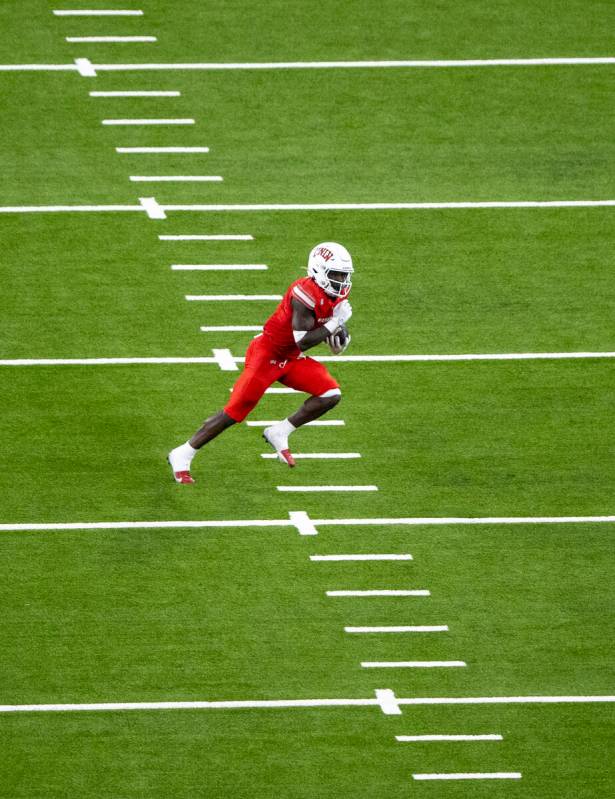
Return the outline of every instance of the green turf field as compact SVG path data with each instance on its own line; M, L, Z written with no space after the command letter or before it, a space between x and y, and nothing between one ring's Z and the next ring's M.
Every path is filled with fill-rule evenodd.
M613 532L614 486L613 357L443 361L330 361L345 398L328 416L344 425L300 429L291 440L297 453L357 453L357 459L301 460L292 472L269 458L258 427L239 425L206 448L193 463L196 486L175 485L165 455L225 403L237 374L212 363L93 363L97 358L209 358L217 348L241 359L253 332L200 332L200 326L262 325L275 301L187 302L186 295L279 294L304 271L308 252L317 241L340 240L352 253L356 270L349 356L615 352L614 208L592 207L348 210L172 211L159 221L142 212L32 212L26 206L137 205L141 196L169 205L613 200L615 156L612 129L614 64L479 67L100 71L88 79L75 71L3 70L2 65L94 64L603 57L615 55L615 12L609 2L367 2L267 2L5 0L0 6L2 320L0 433L5 463L0 480L0 797L8 799L232 799L573 799L611 799L615 794ZM296 410L297 395L266 395L250 420L282 419ZM267 264L267 271L172 271L171 264ZM139 9L142 17L53 16L53 9ZM194 125L112 126L100 121L121 118L194 118ZM153 35L156 43L68 43L65 37ZM503 740L400 742L395 736L490 734ZM250 234L249 241L163 241L164 234ZM130 182L130 176L215 175L223 182ZM115 147L209 147L209 153L117 153ZM89 91L181 91L180 97L90 97ZM276 490L321 485L377 486L378 491L312 492ZM341 554L404 554L412 560L311 560ZM144 708L160 702L244 702L236 707ZM417 596L334 596L328 591L424 591ZM316 521L316 535L302 535L289 514L300 510ZM345 627L417 627L433 631L350 633ZM375 701L382 688L403 700L396 715ZM362 666L406 662L464 663L448 667ZM534 517L591 517L593 521L540 524ZM268 706L258 702L310 699L316 707ZM91 704L137 703L137 708L84 709ZM42 364L41 359L86 359L84 364ZM68 705L73 709L44 712L27 707Z

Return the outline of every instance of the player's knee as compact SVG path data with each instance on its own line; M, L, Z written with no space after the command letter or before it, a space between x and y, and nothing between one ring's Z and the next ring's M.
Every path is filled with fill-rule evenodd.
M331 409L339 403L341 399L341 390L339 388L331 389L318 396L323 403L327 410Z

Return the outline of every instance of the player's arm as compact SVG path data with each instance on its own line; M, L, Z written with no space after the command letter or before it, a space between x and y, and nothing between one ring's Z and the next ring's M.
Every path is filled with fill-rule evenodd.
M316 320L315 313L294 297L292 301L292 324L295 341L300 351L305 351L321 343L338 330L350 317L352 312L349 304L346 300L335 307L332 318L322 326L315 327Z

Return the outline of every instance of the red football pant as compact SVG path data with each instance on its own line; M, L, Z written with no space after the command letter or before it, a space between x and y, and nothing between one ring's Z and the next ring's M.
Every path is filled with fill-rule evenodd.
M269 386L278 381L291 388L317 396L333 389L338 389L339 385L322 364L309 357L280 361L275 358L263 338L259 336L252 341L247 350L244 370L234 385L230 400L224 408L224 412L237 422L241 422L255 407Z

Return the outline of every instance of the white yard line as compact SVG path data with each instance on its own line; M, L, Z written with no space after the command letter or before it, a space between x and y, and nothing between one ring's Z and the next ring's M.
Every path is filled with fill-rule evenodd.
M264 271L268 270L268 266L264 264L172 264L171 269L175 271Z
M158 238L163 241L252 241L254 237L252 235L244 234L188 234L184 235L159 235Z
M389 633L398 633L417 632L421 633L426 632L447 632L449 629L447 625L407 625L405 626L348 626L344 628L345 632L354 634Z
M174 176L130 176L129 179L132 182L223 182L223 176L205 175L192 175L188 176L182 175L176 175Z
M261 301L278 301L282 299L282 295L236 295L185 295L185 299L189 301Z
M134 36L131 35L127 36L77 36L65 37L66 42L71 43L149 43L156 42L157 38L154 36Z
M141 147L115 147L116 153L125 154L162 153L172 153L176 154L181 153L209 153L210 149L209 147L199 146L190 147L174 146L145 146Z
M430 591L423 589L383 589L373 590L334 590L326 591L326 595L332 597L372 597L376 596L380 597L419 596L430 596Z
M304 511L291 511L288 519L191 520L153 520L84 522L20 523L0 523L0 531L43 531L112 529L221 528L263 528L292 527L312 530L311 534L317 534L317 527L399 525L404 526L459 525L539 524L548 523L564 524L585 523L592 524L615 523L615 515L605 516L533 517L491 517L363 518L313 519ZM253 426L268 426L276 422L258 422ZM204 357L202 362L213 363L217 361L213 358ZM141 362L149 363L152 359L141 359ZM384 595L392 595L388 590Z
M572 200L570 201L533 201L454 202L412 203L358 203L336 204L328 203L310 204L225 205L215 204L176 204L160 205L165 211L206 212L265 211L302 211L325 210L353 211L360 210L427 210L454 209L559 208L604 207L615 207L615 200ZM42 205L0 206L0 213L84 212L102 212L118 210L116 205L63 205ZM195 119L108 119L101 122L106 125L188 125L195 124ZM83 74L94 75L88 66L87 59L78 59L82 65ZM140 211L139 206L122 206L123 210ZM162 151L139 148L140 152L148 151L157 152ZM130 148L121 148L125 152ZM130 151L137 151L136 147Z
M279 492L365 492L378 491L378 487L374 485L300 485L295 486L284 485L276 487Z
M344 426L345 424L344 420L330 420L318 420L306 423L303 427L312 426L320 426L324 427L335 426ZM247 421L245 425L256 427L265 427L277 424L280 420L275 421L267 420L263 420L261 421Z
M412 555L406 553L404 554L343 554L321 555L311 555L309 560L316 561L413 561Z
M276 394L280 395L285 394L296 394L303 393L294 389L286 387L271 387L266 390L265 394Z
M200 328L201 332L258 332L262 331L262 325L251 326L247 325L232 326L228 325L229 326L201 326ZM275 454L271 457L277 457Z
M520 772L473 772L471 773L416 773L412 775L415 780L472 780L495 779L521 779L522 775Z
M136 91L129 90L127 91L90 91L88 96L95 97L121 98L128 97L177 97L181 96L181 92L177 91L150 90Z
M374 60L350 61L256 62L131 63L96 64L96 68L101 71L152 71L235 70L355 69L452 68L515 67L581 66L608 65L615 64L615 56L599 57L507 58L485 59L425 60ZM23 71L56 71L60 69L74 69L74 65L42 64L0 64L0 70Z
M392 525L412 526L467 525L496 525L551 524L602 523L615 523L615 515L606 516L564 516L558 517L550 516L512 517L412 517L360 519L314 519L313 523L318 526L350 526L373 525L377 526Z
M464 667L468 664L462 661L374 661L361 662L362 668L443 668Z
M615 207L615 200L580 200L528 201L501 201L462 201L440 202L402 202L390 203L382 202L360 203L332 203L292 204L280 203L258 204L171 204L165 207L170 211L234 212L239 211L323 211L392 210L435 210L458 209L497 209L605 207Z
M405 698L397 697L391 689L376 689L376 698L345 698L202 701L103 702L71 704L67 703L41 704L12 704L0 705L0 713L49 712L125 711L137 710L230 709L263 708L277 709L288 708L355 707L379 707L385 714L400 715L402 706L411 705L477 704L568 704L615 703L615 695L500 697L469 697Z
M101 124L109 126L113 125L118 126L136 126L159 125L191 125L195 124L195 120L191 118L119 118L115 119L103 119Z
M615 358L615 352L606 352L558 352L536 353L500 353L478 354L456 354L394 355L320 356L319 360L330 362L336 361L341 362L370 362L374 363L395 362L450 362L473 361L502 361L535 360L580 359L593 358Z
M315 360L321 362L344 362L353 363L368 362L373 363L388 362L403 363L420 361L429 362L456 361L463 360L463 356L439 356L392 355L388 356L314 356ZM75 363L97 365L101 363L140 363L145 361L141 358L122 358L104 357L106 358L54 359L0 359L0 365L8 366L15 365L71 365ZM584 353L559 353L541 354L537 353L506 357L505 360L531 360L554 359L558 360L575 359L596 359L615 358L615 352L586 352ZM222 301L281 300L283 295L185 295L188 301ZM173 357L148 359L152 363L214 363L198 356L177 358ZM157 205L145 205L149 198L142 198L144 208L152 215L157 213ZM283 389L275 389L267 393L301 393ZM244 363L245 357L234 357L235 362L239 364ZM476 360L503 360L499 358L479 358ZM250 326L250 328L258 331L262 330L262 326ZM116 206L117 211L128 210L123 206Z
M39 206L4 206L0 207L0 213L61 213L65 212L70 213L105 212L143 212L144 208L140 205L126 205L117 204L113 205L83 205L79 206L67 205Z
M71 9L69 10L53 10L53 14L56 16L143 16L143 10L113 10L109 9L105 10L101 9L96 10L82 9Z
M293 453L294 459L312 459L317 460L340 459L356 459L362 456L358 453ZM277 459L278 457L276 453L262 453L260 458L267 459Z
M38 365L42 366L65 365L71 366L76 365L116 365L139 364L217 364L217 360L212 357L185 358L179 357L141 357L107 358L103 357L83 359L77 358L53 359L26 359L0 360L0 366L23 366Z
M395 736L397 741L402 742L457 742L480 741L503 741L503 736L499 734L453 734L449 735L435 734L426 734L424 735L399 735Z

